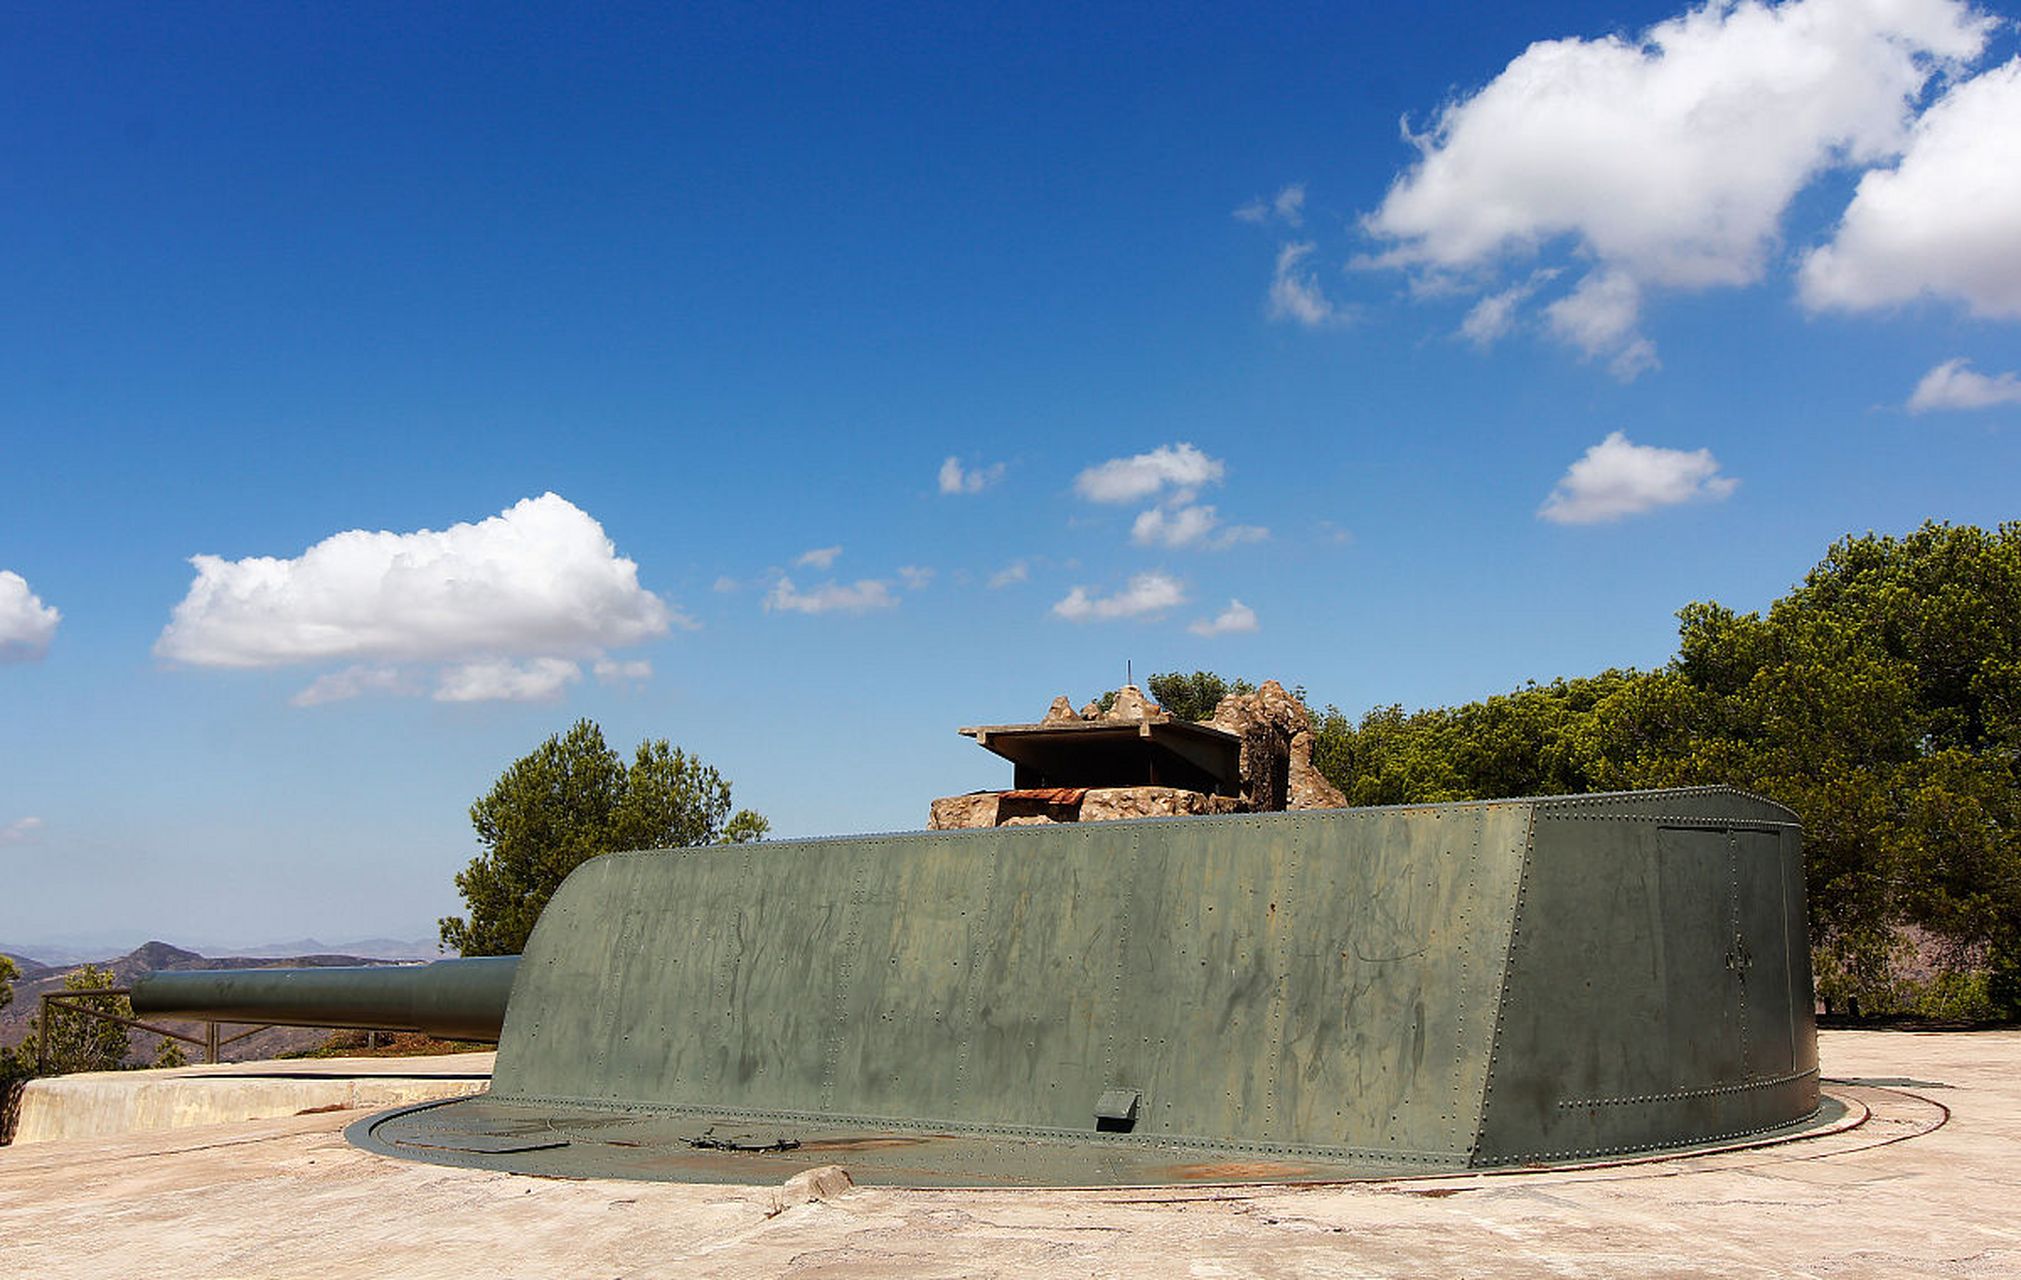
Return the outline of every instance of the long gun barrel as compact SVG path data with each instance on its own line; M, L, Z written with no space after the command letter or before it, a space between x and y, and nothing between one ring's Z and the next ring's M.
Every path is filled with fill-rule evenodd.
M498 1042L519 956L448 959L418 966L391 966L156 972L133 983L130 1000L137 1015L261 1024L420 1032L450 1039Z

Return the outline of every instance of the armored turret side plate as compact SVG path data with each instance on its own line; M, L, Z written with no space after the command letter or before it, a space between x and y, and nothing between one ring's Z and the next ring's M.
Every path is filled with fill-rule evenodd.
M1789 810L1729 788L923 833L611 854L581 864L547 905L513 977L490 1095L390 1118L365 1132L377 1150L489 1167L751 1182L837 1156L872 1180L945 1185L1302 1181L1608 1159L1789 1131L1821 1114L1798 829Z

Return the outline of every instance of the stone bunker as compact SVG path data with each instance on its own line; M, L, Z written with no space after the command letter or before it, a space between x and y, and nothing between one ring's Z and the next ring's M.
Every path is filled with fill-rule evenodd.
M945 797L931 802L928 827L935 830L1344 807L1346 798L1314 767L1311 716L1302 703L1273 679L1252 692L1227 695L1206 721L1188 721L1168 714L1134 685L1124 685L1107 708L1093 701L1077 712L1066 697L1057 697L1045 717L1036 723L965 727L960 732L1014 765L1013 788Z

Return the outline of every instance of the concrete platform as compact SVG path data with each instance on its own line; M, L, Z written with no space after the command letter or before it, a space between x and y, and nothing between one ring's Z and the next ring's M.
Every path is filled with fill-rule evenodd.
M777 1189L546 1179L386 1160L345 1145L340 1128L357 1114L335 1113L0 1149L0 1275L100 1277L171 1267L194 1274L307 1278L515 1276L1295 1277L1458 1276L2015 1277L2021 1263L2021 1032L1962 1034L1827 1032L1820 1037L1829 1087L1873 1113L1859 1128L1764 1149L1600 1168L1296 1188L1074 1191L913 1191L864 1187L779 1210Z
M16 1146L327 1112L375 1110L480 1092L488 1086L494 1054L483 1052L425 1057L397 1058L368 1057L275 1060L138 1071L88 1073L30 1081L23 1096L14 1142Z

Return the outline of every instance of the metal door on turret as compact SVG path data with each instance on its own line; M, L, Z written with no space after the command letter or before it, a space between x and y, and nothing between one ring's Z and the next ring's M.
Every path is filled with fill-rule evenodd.
M1739 987L1744 1072L1752 1080L1785 1076L1797 1069L1792 983L1792 967L1785 959L1808 945L1806 939L1788 937L1793 916L1789 896L1792 891L1782 851L1783 834L1775 830L1733 828L1728 833L1732 870L1734 929L1727 960Z

